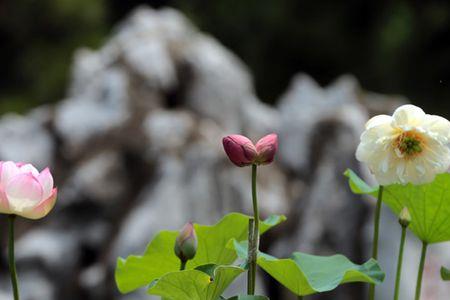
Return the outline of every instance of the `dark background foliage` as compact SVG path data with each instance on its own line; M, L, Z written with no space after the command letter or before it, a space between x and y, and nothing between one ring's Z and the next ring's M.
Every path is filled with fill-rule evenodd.
M258 95L266 102L274 102L286 88L294 73L303 72L310 74L323 85L344 73L354 74L365 89L383 93L404 94L413 102L432 112L449 116L450 106L450 1L396 1L352 0L342 1L330 0L310 1L288 0L217 0L213 1L197 0L128 0L2 0L0 4L0 63L2 71L0 75L0 112L11 111L24 111L39 104L57 101L63 97L69 73L73 50L80 46L97 47L105 40L113 26L138 4L146 3L155 7L172 6L182 10L203 30L212 34L244 60L253 72Z

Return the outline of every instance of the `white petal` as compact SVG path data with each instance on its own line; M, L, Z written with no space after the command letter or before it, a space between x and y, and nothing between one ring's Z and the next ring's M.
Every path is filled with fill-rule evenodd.
M357 148L356 153L356 159L361 162L368 162L368 161L372 154L371 148L367 146L368 145L364 143L360 143Z
M393 127L401 127L407 130L411 127L420 126L424 119L425 115L424 111L420 108L411 104L407 104L399 107L395 111L393 115Z
M37 177L39 176L39 172L33 165L29 164L25 164L20 167L21 174L22 173L24 173L31 172L33 176Z
M390 162L390 158L391 157L387 156L381 161L380 166L380 171L384 173L387 173L389 169Z
M53 178L48 168L46 168L39 174L38 179L43 189L43 199L47 199L51 195L53 188L54 183Z
M7 183L9 182L11 178L20 173L20 171L19 169L14 162L10 161L5 161L7 162L3 162L1 170L0 179L0 184L4 187L2 188L6 188Z
M422 127L427 131L434 133L437 137L441 137L441 141L443 139L444 142L447 142L450 138L450 122L446 119L442 117L434 115L426 115L423 122Z
M365 128L368 129L381 125L390 125L392 121L392 117L387 115L378 115L373 117L365 124Z
M19 213L32 208L39 204L42 199L43 194L43 190L41 185L38 181L32 174L28 173L24 173L15 176L10 180L5 189L5 193L9 203L11 211Z
M401 160L397 163L396 168L396 172L398 177L402 176L402 174L404 174L406 166L406 162L403 160Z
M364 137L361 142L358 146L356 153L356 157L358 161L364 162L370 165L374 160L380 161L388 154L384 149L389 146L390 141L388 139L384 139L372 138Z
M380 185L389 185L393 184L400 183L399 178L396 173L395 169L392 168L387 171L389 172L381 173L374 173L375 176L377 180Z

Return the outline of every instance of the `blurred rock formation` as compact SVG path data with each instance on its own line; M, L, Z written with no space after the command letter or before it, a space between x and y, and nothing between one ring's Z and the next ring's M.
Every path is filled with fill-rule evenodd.
M24 220L18 221L17 256L24 300L83 299L149 299L143 291L125 295L118 294L112 274L117 257L141 253L157 231L164 229L177 229L188 220L212 224L231 211L251 212L249 168L235 168L222 152L221 139L225 134L242 133L255 139L269 132L280 133L280 150L275 164L260 168L259 191L263 217L275 213L287 214L289 220L262 239L262 248L278 256L288 256L294 249L318 254L343 253L359 264L366 259L365 225L370 221L371 204L351 194L342 173L348 166L363 173L353 156L364 124L370 114L390 111L405 99L364 92L353 77L344 76L324 89L306 75L297 75L274 107L265 104L256 97L249 71L241 61L212 37L197 30L183 15L172 9L154 10L141 6L118 26L107 43L99 50L80 49L75 55L71 82L66 98L54 106L39 107L25 116L7 115L0 119L0 155L2 160L30 161L41 167L51 166L60 190L59 200L53 212L45 220L34 222ZM337 290L310 299L363 299L363 285L347 285ZM263 275L264 291L273 299L294 299L287 291ZM2 250L0 298L9 291L5 254ZM5 246L5 226L2 226L2 239Z

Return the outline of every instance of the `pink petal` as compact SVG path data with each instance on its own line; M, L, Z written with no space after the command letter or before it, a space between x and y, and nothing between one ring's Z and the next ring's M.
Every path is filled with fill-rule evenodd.
M14 162L10 161L7 161L2 163L1 167L0 180L0 185L4 187L2 188L5 189L9 181L15 176L21 172Z
M20 205L19 201L28 202L35 202L37 205L43 198L43 190L41 185L37 179L30 173L25 173L23 174L19 174L15 176L10 180L6 186L5 191L7 197L10 205L11 206L13 202L17 205Z
M5 193L3 187L0 186L0 213L10 214L11 213L9 207L8 201Z
M256 149L258 153L258 157L257 159L259 164L266 164L271 163L274 159L275 154L278 148L278 139L277 134L273 133L268 135L267 135L262 138L258 141L256 145Z
M38 181L39 181L43 189L43 199L47 199L51 195L54 183L54 181L50 171L49 168L45 168L39 175L38 177Z
M31 172L33 176L37 177L38 175L39 177L39 172L33 165L29 164L25 164L21 165L21 163L18 163L17 166L19 166L21 173L29 173Z
M223 138L223 146L226 153L231 161L236 165L240 167L252 164L257 154L256 149L252 142L247 137L240 135L230 135Z
M36 220L34 219L39 219L45 217L53 208L56 202L57 196L57 188L54 188L51 193L50 197L40 202L36 207L31 210L20 213L19 215L26 218Z

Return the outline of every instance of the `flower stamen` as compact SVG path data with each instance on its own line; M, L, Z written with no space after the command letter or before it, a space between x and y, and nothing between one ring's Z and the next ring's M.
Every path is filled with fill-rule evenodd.
M409 158L416 156L423 151L424 143L423 139L421 135L414 131L405 131L400 134L394 141L393 145L396 152L399 156Z

